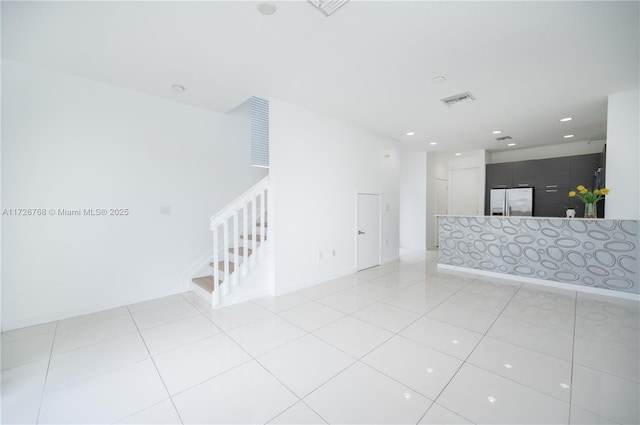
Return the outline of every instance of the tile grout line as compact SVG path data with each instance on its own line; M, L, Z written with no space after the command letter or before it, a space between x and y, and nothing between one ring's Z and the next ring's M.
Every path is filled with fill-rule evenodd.
M522 285L522 282L517 290L513 293L509 301L503 308L501 312L496 317L492 323L487 329L483 335L478 341L473 348L462 362L460 366L454 373L449 380L441 390L438 394L433 401L436 403L440 397L455 378L460 371L468 362L468 360L479 345L486 336L495 323L504 311L520 289ZM426 415L431 408L430 407L420 420ZM459 416L464 417L457 412L453 412ZM470 363L470 365L475 366ZM445 408L447 407L443 405Z
M171 394L158 368L154 358L149 349L146 342L143 337L139 328L128 306L127 308L129 315L135 326L142 341L146 348L149 355L149 359L151 360L154 367L158 376L161 381L170 400L179 419L181 424L185 424L179 412ZM145 410L153 405L151 406L147 406L141 410L130 415L128 417Z
M36 424L38 424L40 420L41 410L42 412L42 405L44 400L46 387L53 354L54 347L56 339L58 325L59 321L57 321L54 329L53 338L51 343L51 347L45 375L45 379L43 385L42 392L40 397L40 401L38 409L38 413L36 419Z
M574 322L573 331L572 346L571 359L570 372L569 405L569 409L567 423L571 425L571 414L573 402L572 403L573 391L574 365L575 359L575 350L576 328L577 319L578 299L578 293L576 292L574 300Z

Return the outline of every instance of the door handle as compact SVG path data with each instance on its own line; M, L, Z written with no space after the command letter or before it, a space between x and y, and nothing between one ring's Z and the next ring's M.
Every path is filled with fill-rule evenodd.
M358 232L359 236L360 234L364 234L366 233L360 230Z

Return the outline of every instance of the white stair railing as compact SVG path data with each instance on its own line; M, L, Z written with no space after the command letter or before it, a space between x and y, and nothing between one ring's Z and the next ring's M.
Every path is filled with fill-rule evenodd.
M257 264L258 252L266 240L266 228L267 206L266 199L269 181L267 176L211 218L211 229L213 233L213 272L214 288L212 294L212 306L214 307L220 304L221 282L225 282L222 289L224 296L228 296L233 286L237 285L241 274L245 275L249 272L249 268ZM234 265L234 270L232 273L229 266L232 261ZM233 258L230 257L230 250L233 250ZM242 249L239 245L242 237ZM261 243L257 243L259 238Z

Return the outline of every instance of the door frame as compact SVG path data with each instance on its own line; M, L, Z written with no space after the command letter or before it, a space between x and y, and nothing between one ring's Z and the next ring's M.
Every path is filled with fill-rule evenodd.
M355 227L354 236L355 242L354 244L355 248L354 252L355 256L354 260L356 273L358 270L358 251L359 247L358 238L358 212L359 214L358 205L358 199L359 195L373 195L378 196L378 223L379 227L378 250L378 266L382 265L382 241L383 237L382 230L382 215L383 195L380 193L369 192L365 192L355 191L355 215L354 219L355 223L354 229Z

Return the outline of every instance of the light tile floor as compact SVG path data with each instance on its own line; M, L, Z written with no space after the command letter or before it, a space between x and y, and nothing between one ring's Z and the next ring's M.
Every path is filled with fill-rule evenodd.
M437 273L435 252L403 256L401 260L276 298L266 298L216 311L191 292L2 334L2 423L77 424L117 423L130 424L246 423L301 424L312 423L475 424L638 424L640 420L640 310L638 302L487 278Z

